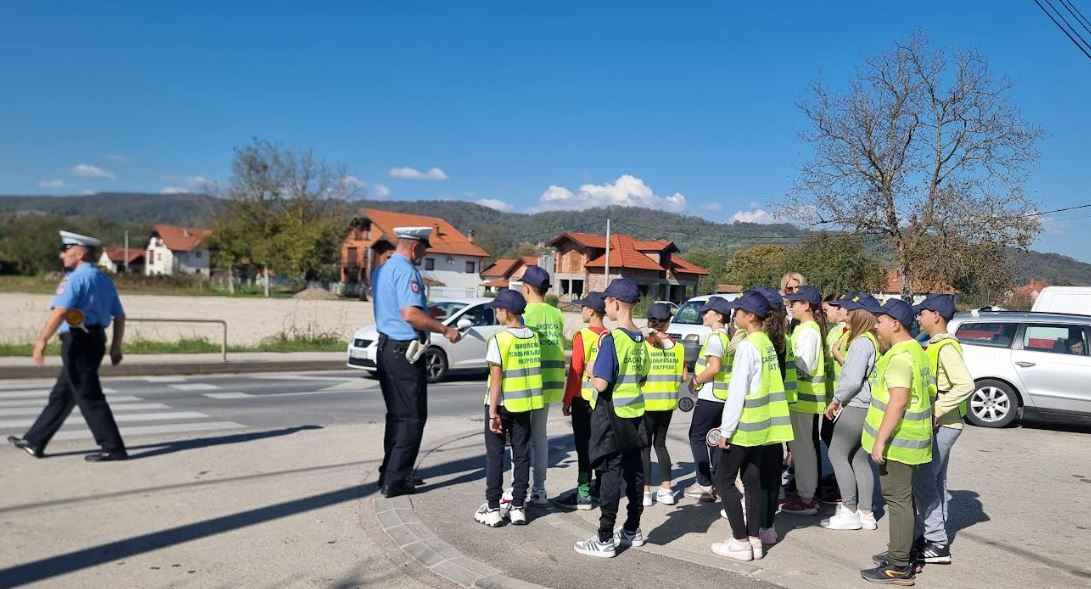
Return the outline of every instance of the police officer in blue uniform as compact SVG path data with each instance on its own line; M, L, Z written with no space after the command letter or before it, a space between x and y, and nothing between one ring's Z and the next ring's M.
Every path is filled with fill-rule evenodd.
M384 439L384 458L379 470L379 485L384 496L391 497L414 493L415 487L411 475L419 450L427 417L427 381L424 362L419 357L414 360L407 356L416 346L414 342L427 345L429 332L441 334L453 344L461 340L461 332L445 325L426 314L426 297L423 280L416 267L423 259L429 245L431 227L399 227L394 229L397 239L396 251L373 275L373 302L379 339L378 344L377 372L387 411Z
M22 438L10 436L7 441L37 458L42 458L45 448L75 406L79 408L101 451L84 457L91 462L126 460L128 456L114 418L105 398L98 375L100 365L105 354L106 328L113 322L113 334L110 355L113 366L121 362L124 331L124 312L115 287L111 280L93 264L93 251L100 246L99 239L61 230L62 245L60 256L67 275L57 289L50 315L40 332L33 351L34 363L41 367L44 363L44 352L47 342L59 328L63 367L50 394L47 406Z

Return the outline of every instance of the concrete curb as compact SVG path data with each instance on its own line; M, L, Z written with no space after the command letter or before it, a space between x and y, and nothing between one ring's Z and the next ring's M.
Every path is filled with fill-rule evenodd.
M276 372L349 370L345 361L309 361L288 360L284 361L254 361L142 364L138 363L116 366L102 365L99 377L140 376L230 374ZM57 376L58 366L37 367L36 366L0 367L0 378L9 379L51 379Z

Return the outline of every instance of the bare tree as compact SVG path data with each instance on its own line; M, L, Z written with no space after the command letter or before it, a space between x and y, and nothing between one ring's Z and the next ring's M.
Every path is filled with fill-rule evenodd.
M804 166L794 189L775 210L779 216L880 237L885 240L904 275L903 298L912 294L912 277L950 281L982 258L974 254L982 248L1027 247L1040 228L1036 204L1023 193L1021 185L1029 168L1037 159L1037 143L1043 131L1023 121L1010 100L1011 81L992 74L985 59L974 50L956 51L950 56L932 47L921 34L881 55L867 60L844 93L836 94L820 82L813 83L808 97L799 106L814 128L802 136L814 147L814 158Z

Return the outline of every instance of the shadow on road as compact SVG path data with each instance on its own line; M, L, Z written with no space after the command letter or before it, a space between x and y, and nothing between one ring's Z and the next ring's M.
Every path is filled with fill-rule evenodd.
M197 438L133 446L129 446L130 460L149 458L176 452L221 445L242 443L293 434L302 431L324 429L318 425L302 425L273 430L250 432L202 438ZM94 450L76 450L67 452L46 454L45 458L88 454Z
M979 523L987 522L991 519L985 512L977 492L966 490L949 490L950 498L948 506L949 517L948 522L948 530L950 534L950 540L953 544L956 537L961 531Z

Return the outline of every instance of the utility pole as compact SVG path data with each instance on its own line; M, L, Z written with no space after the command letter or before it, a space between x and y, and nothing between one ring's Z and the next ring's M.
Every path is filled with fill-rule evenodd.
M129 263L129 233L126 228L124 236L124 264L125 272L128 273L130 272Z
M609 285L610 262L611 230L611 222L609 218L607 219L606 238L605 265L605 273L604 277L605 279L604 288Z

